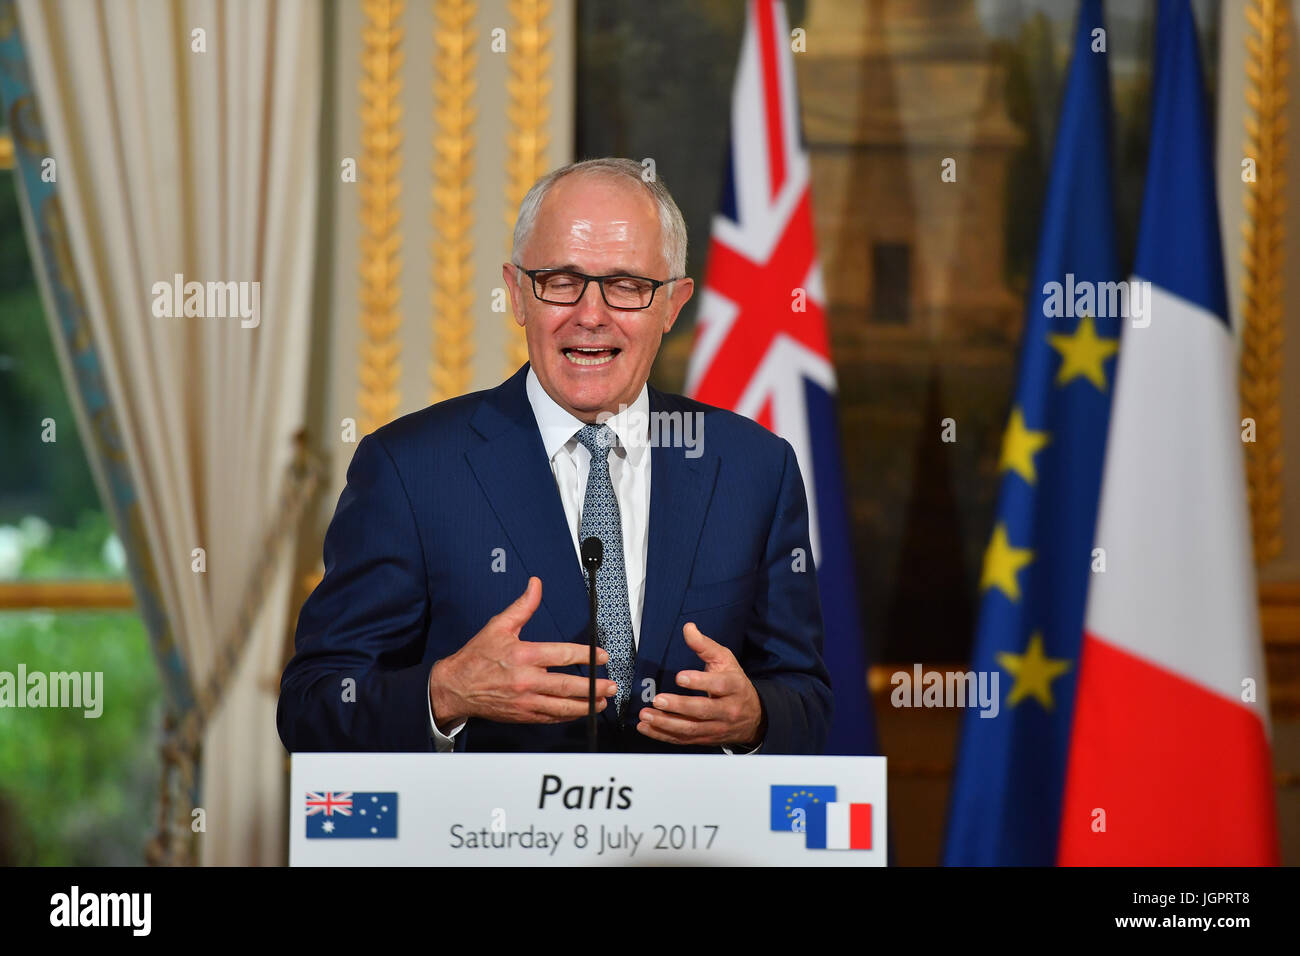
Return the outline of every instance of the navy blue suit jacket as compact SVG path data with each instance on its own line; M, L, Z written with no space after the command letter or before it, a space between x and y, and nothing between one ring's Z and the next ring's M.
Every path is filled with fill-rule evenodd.
M325 576L300 611L295 653L283 674L277 716L279 735L289 751L433 751L428 714L428 681L432 664L457 650L523 591L531 574L543 580L542 603L522 630L521 640L587 643L588 591L525 387L528 364L500 386L448 400L396 420L364 438L358 446L324 544ZM722 752L716 747L679 747L636 733L637 714L656 691L691 693L675 685L676 672L704 667L681 635L687 621L734 653L761 697L767 724L763 753L821 753L826 743L833 697L822 655L822 618L809 540L807 501L796 457L789 443L741 415L649 388L650 412L704 414L698 458L681 447L652 447L647 575L633 693L622 723L608 706L599 720L600 750L628 752ZM584 719L558 724L509 724L471 718L455 739L457 751L581 751L587 749ZM586 676L586 666L554 669ZM352 693L345 693L344 678L356 680Z

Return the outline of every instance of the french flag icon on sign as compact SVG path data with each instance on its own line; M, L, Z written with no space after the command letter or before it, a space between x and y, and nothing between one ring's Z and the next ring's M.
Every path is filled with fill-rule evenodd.
M809 807L806 828L806 848L814 849L870 850L872 845L871 838L871 803L830 802Z

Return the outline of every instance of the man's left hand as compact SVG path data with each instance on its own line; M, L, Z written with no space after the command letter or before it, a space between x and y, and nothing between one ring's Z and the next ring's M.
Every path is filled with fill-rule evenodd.
M730 650L701 633L694 623L687 623L682 630L686 643L705 662L705 670L678 671L676 682L680 687L706 691L707 697L660 693L655 696L652 708L642 708L637 730L648 737L678 745L714 745L751 751L761 743L765 734L765 719L760 699L754 687Z

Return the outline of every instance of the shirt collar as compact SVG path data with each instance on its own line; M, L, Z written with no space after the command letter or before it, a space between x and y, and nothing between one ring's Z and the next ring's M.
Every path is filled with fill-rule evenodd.
M576 445L575 433L586 424L559 405L546 391L530 365L526 378L526 391L536 419L548 459L553 459L558 451L571 441ZM648 446L649 424L648 388L644 383L634 402L605 420L626 452L629 462L634 465L639 463Z

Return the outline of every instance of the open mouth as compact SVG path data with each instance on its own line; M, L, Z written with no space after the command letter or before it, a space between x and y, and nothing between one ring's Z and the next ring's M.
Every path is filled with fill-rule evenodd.
M598 366L607 364L613 360L621 350L617 348L574 347L562 349L563 353L570 363L582 366Z

